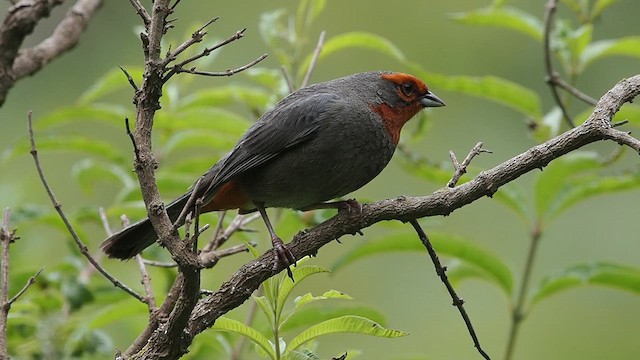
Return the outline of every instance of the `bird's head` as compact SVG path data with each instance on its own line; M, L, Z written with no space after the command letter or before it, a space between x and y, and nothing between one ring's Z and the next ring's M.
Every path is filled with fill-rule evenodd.
M409 74L394 72L385 72L380 75L379 87L377 91L378 98L378 102L371 105L371 109L376 113L380 115L394 143L398 143L402 126L421 110L427 107L440 107L446 105L440 98L430 91L425 83L421 80Z

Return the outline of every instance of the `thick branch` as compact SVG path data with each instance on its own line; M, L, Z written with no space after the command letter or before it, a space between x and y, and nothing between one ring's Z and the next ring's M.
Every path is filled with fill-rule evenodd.
M7 93L17 80L35 73L52 60L75 46L78 42L81 35L86 28L91 18L102 4L102 0L78 0L56 27L51 36L32 48L19 50L24 40L33 30L39 21L48 16L53 8L61 4L64 0L43 0L31 1L23 0L11 7L8 11L0 30L0 106L4 103Z
M612 139L629 146L640 153L640 141L612 127L611 119L624 103L630 101L640 93L640 74L628 79L622 80L601 98L589 119L585 123L496 166L489 170L483 172L470 181L455 188L443 188L425 197L401 197L381 201L365 205L359 215L350 215L341 213L312 229L298 233L288 246L296 259L316 254L321 247L342 236L355 233L374 224L386 220L397 220L405 222L429 216L446 215L485 196L491 196L502 186L533 170L542 168L555 159L567 153L597 141ZM240 269L214 293L201 300L194 310L183 340L185 346L191 342L194 336L211 326L217 318L240 305L257 289L260 284L283 269L280 264L274 271L272 264L276 261L273 251L269 251L259 258L246 264Z

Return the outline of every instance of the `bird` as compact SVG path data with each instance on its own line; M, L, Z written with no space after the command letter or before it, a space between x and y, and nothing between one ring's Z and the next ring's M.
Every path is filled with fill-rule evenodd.
M184 194L167 205L166 210L172 222L177 222L183 210L193 212L195 208L194 199L201 199L200 213L238 209L240 213L259 212L265 224L277 257L290 274L289 265L295 265L295 258L277 235L267 215L266 208L289 208L303 211L322 208L345 209L350 212L362 210L361 206L355 199L331 201L342 197L364 186L377 176L390 161L399 141L402 126L424 108L445 106L444 101L430 91L426 84L418 78L402 72L370 71L355 74L301 88L291 93L262 115L243 135L232 150L221 158ZM145 218L119 231L102 242L101 247L108 257L124 260L132 258L157 241L158 237L149 220Z

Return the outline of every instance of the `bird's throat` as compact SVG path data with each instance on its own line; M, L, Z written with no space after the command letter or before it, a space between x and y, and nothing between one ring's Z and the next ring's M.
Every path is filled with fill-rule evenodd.
M419 104L412 104L405 106L397 107L393 107L386 103L380 103L382 104L371 105L371 109L376 113L380 115L387 131L391 137L394 144L398 144L400 137L400 133L403 125L419 112L423 107Z

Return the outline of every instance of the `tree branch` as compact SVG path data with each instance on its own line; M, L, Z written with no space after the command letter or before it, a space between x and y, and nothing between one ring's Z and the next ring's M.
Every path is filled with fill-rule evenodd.
M457 294L446 274L446 267L443 267L428 237L416 219L409 221L414 228L420 240L426 248L435 268L437 274L445 285L453 301L453 306L457 307L463 319L474 344L478 351L484 359L490 360L488 354L483 350L481 346L470 319L464 307L464 302Z
M102 4L103 0L79 0L73 5L48 38L32 48L20 49L24 40L33 30L40 20L49 16L53 8L61 4L64 0L37 0L33 1L23 0L10 7L0 29L0 106L5 102L9 89L21 78L32 75L55 58L74 47L85 30L90 20Z
M34 160L34 163L40 179L54 208L63 222L67 230L74 240L81 254L108 280L115 286L123 290L138 300L144 302L143 297L117 279L104 269L92 256L89 252L87 247L82 241L71 223L62 209L62 205L59 203L47 181L43 170L41 166L36 146L32 123L32 113L28 112L28 125L30 144L31 148L30 152Z
M361 213L356 215L352 214L340 213L312 229L297 233L288 247L296 259L315 254L323 246L342 236L355 233L376 223L387 220L397 220L405 222L429 216L446 215L485 196L491 197L500 187L531 171L542 168L556 158L591 143L604 140L612 140L627 145L640 153L640 141L623 132L612 128L611 119L624 103L629 102L640 93L640 74L631 78L622 80L603 96L589 118L585 123L528 150L480 174L470 181L454 188L443 188L430 195L421 197L399 197L364 205ZM191 320L182 340L186 346L191 342L194 336L213 325L216 319L243 303L261 283L283 270L282 264L276 261L274 251L269 251L259 258L244 265L214 293L199 301L191 316ZM279 264L277 268L273 269L274 262Z

